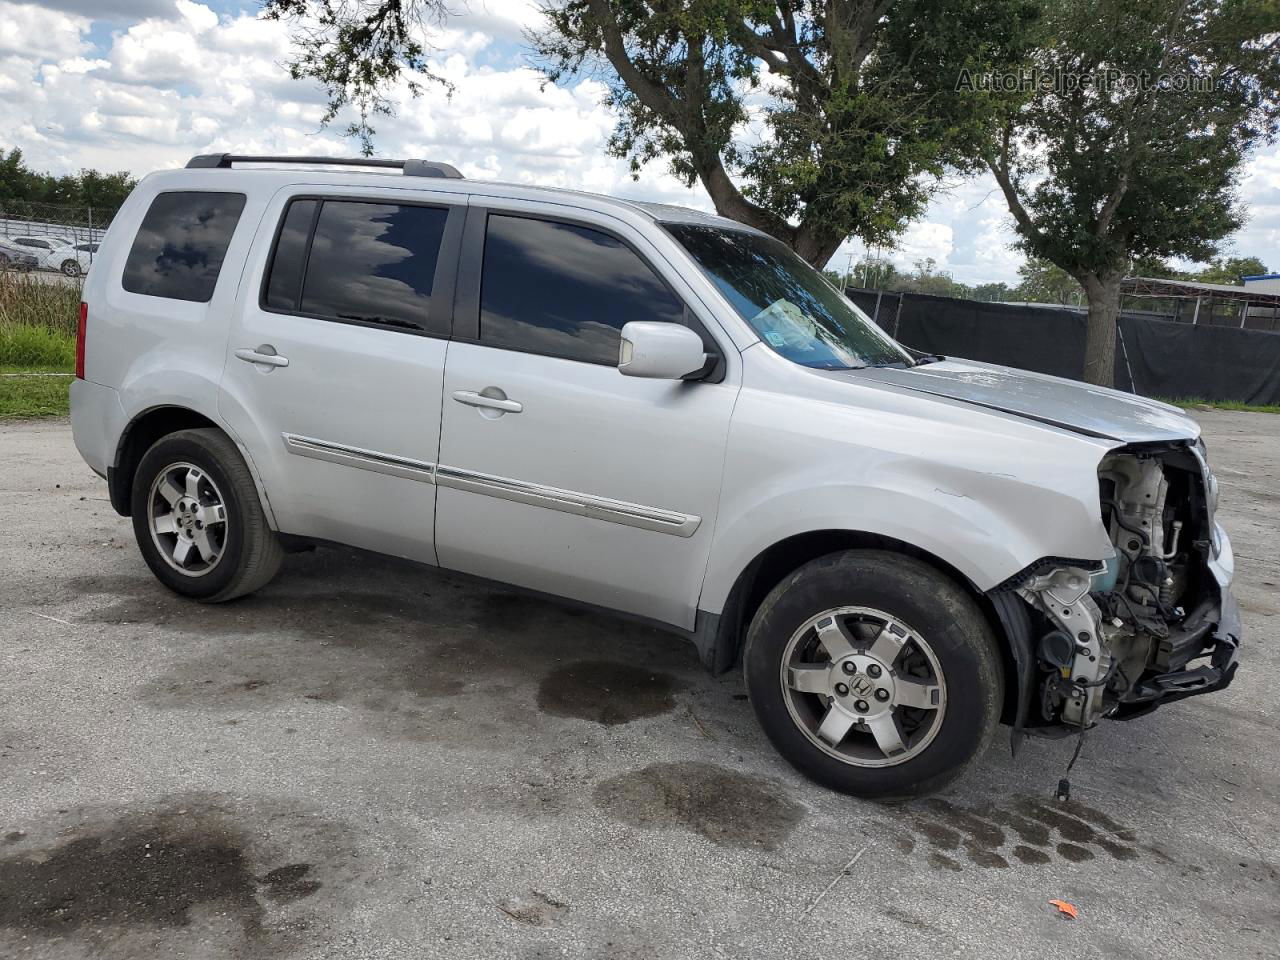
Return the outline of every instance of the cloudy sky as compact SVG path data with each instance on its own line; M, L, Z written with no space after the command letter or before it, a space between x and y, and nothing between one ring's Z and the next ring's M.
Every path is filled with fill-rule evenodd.
M0 0L0 147L20 146L32 168L60 173L86 167L142 173L182 164L191 154L209 152L353 154L354 146L318 128L324 99L312 83L290 81L281 64L288 58L288 39L282 25L259 21L255 0ZM624 162L606 157L602 148L614 122L600 103L602 87L589 79L568 87L543 86L521 49L521 30L538 19L533 0L459 0L454 7L467 10L437 36L436 68L457 86L452 99L430 88L420 100L403 99L395 119L379 118L377 144L380 155L434 158L455 163L465 175L562 186L712 209L701 189L687 190L655 163L633 182ZM994 183L983 179L956 183L904 235L891 256L902 269L928 256L963 282L1014 281L1021 256L1009 249L1013 230ZM1280 269L1280 147L1254 158L1242 189L1251 220L1235 239L1234 253L1260 256L1272 269ZM839 268L862 250L850 243L832 261Z

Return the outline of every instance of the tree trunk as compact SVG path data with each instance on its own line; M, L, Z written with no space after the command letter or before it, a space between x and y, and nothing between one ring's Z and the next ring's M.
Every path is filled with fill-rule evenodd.
M1087 275L1079 278L1085 291L1088 305L1085 356L1083 379L1087 383L1108 387L1114 387L1115 342L1120 305L1120 282L1123 275L1119 272L1105 275Z
M845 238L843 234L835 233L803 223L796 232L792 246L796 253L812 265L815 269L822 270L827 264Z

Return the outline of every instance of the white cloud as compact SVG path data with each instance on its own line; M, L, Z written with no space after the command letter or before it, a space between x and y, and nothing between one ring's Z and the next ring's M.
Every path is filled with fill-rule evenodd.
M0 3L0 55L10 54L28 61L46 62L77 56L89 50L89 44L81 37L89 28L90 20L85 17L72 15L53 9L25 4Z
M125 20L130 21L156 16L172 16L174 12L174 0L14 0L15 4L41 7L47 10L58 11L111 21Z
M182 18L195 33L202 33L216 26L218 22L218 15L208 7L191 0L176 0L176 8Z

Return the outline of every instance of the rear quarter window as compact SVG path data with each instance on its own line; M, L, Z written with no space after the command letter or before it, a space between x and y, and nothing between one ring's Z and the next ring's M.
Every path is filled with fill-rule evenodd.
M225 255L246 200L245 195L238 193L201 191L180 191L159 194L152 202L137 233L124 268L122 283L125 290L136 294L197 302L207 302L211 299Z

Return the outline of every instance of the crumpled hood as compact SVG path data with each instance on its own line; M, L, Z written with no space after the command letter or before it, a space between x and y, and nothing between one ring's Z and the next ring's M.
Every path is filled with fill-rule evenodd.
M1028 418L1087 435L1129 443L1198 438L1199 424L1176 407L1119 391L1037 373L973 361L948 359L911 368L877 367L840 371L851 378L875 381L915 391L958 400Z

